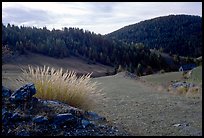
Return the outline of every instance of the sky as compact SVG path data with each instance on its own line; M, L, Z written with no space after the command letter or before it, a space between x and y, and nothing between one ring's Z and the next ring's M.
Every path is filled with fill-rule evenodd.
M2 20L3 24L7 25L8 23L20 26L33 26L41 28L46 26L48 29L52 30L53 28L57 29L61 29L64 27L75 27L93 32L104 35L114 31L128 25L137 23L142 21L161 16L184 14L192 15L196 15L202 17L202 2L2 2Z

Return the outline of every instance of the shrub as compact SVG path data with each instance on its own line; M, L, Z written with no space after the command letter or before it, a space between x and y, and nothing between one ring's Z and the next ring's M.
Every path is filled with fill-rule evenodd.
M38 98L49 100L56 100L67 103L68 104L72 106L81 108L87 110L94 105L93 100L97 98L93 96L98 96L97 84L96 82L92 82L90 76L91 76L90 72L89 74L78 77L77 78L76 72L72 71L69 71L63 72L62 68L60 69L56 69L44 66L45 67L37 67L35 68L31 66L28 66L28 71L25 69L20 69L23 71L23 75L19 77L21 81L18 81L18 85L21 85L30 82L34 83L37 91L36 96Z
M202 87L198 86L194 86L196 87L189 88L188 92L186 94L187 97L195 97L193 98L198 97L202 97Z
M163 68L161 71L160 69L160 72L161 74L166 72L165 71Z
M181 86L177 88L177 92L180 94L186 94L188 90L188 88L184 86Z

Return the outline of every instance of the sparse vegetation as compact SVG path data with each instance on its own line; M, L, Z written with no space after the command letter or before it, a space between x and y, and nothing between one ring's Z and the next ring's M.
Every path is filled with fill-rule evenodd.
M182 73L183 79L188 79L188 71L183 71Z
M176 89L179 95L180 94L186 94L188 90L188 88L183 86L181 86Z
M97 90L97 82L91 82L90 73L86 75L79 77L76 76L76 72L72 71L69 71L63 72L62 68L60 69L56 69L44 66L45 67L37 67L35 68L29 65L28 70L22 68L23 74L20 78L20 81L18 81L18 86L20 86L25 83L30 82L34 83L37 90L37 92L36 97L44 99L52 100L56 100L67 103L72 106L77 107L79 107L86 110L90 109L91 106L94 105L94 99L96 99L96 97L94 98L92 97L98 95Z

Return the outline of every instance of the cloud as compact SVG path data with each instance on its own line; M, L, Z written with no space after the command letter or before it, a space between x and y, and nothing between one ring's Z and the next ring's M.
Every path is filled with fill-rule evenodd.
M40 10L27 9L23 8L19 8L15 7L17 8L9 8L4 10L5 14L4 15L4 22L10 23L21 24L29 24L30 26L29 22L32 23L39 24L41 25L46 24L46 23L51 21L50 16L47 12Z
M47 26L48 29L53 29L51 28L60 29L63 27L77 27L92 31L98 33L105 34L114 31L127 25L135 23L160 16L164 16L172 14L184 14L197 15L202 16L202 2L39 2L2 2L2 20L5 24L9 23L17 25L23 25L42 27Z

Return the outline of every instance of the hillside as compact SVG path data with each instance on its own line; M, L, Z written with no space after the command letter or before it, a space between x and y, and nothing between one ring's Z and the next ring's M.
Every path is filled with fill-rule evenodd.
M111 73L112 71L113 73L113 68L109 66L103 65L98 63L94 64L87 64L87 61L81 59L73 56L74 57L70 57L62 59L58 59L51 57L46 56L39 54L34 53L30 53L27 55L23 55L19 56L13 60L9 62L2 65L2 80L4 85L7 86L5 83L9 82L8 79L8 77L15 79L18 77L21 72L20 68L26 68L29 66L27 65L40 66L48 66L58 68L63 68L64 70L68 69L69 70L73 70L77 72L79 74L85 74L93 72L92 77L95 77L107 75L107 72Z
M168 67L161 57L155 56L157 55L152 55L149 49L145 48L143 44L135 44L131 45L117 40L108 39L103 36L99 34L98 35L92 32L85 30L77 28L66 28L66 27L61 30L56 30L53 28L52 32L45 27L42 30L42 28L18 26L8 24L6 27L3 23L2 26L2 48L3 54L2 59L6 59L7 55L10 53L17 53L21 55L26 54L26 51L42 54L47 56L54 57L60 59L66 58L72 56L77 56L81 58L85 59L90 63L100 63L104 65L114 66L116 70L120 65L125 69L136 73L138 65L142 65L145 70L148 66L155 70L168 69ZM161 66L156 66L158 64Z
M106 37L110 37L114 39L121 40L130 44L131 43L142 43L147 47L152 49L156 48L157 49L163 49L163 51L168 53L175 54L182 56L198 57L202 55L202 18L198 16L184 15L171 15L167 16L159 17L153 19L142 21L138 23L131 25L126 26L109 34L106 35Z
M202 66L199 66L193 69L192 70L192 74L189 79L189 81L197 82L198 83L202 83Z

